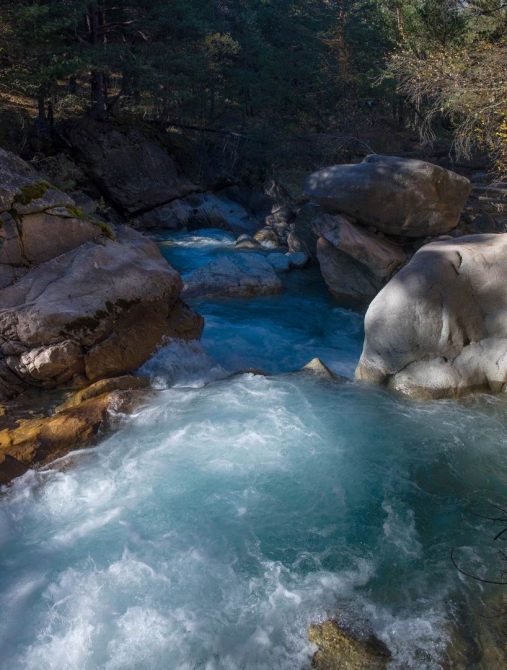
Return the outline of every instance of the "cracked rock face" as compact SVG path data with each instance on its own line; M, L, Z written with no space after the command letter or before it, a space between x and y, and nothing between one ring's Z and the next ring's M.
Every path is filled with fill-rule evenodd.
M471 191L471 184L468 179L435 165L420 160L378 155L368 155L360 165L339 165L326 168L313 174L306 180L303 190L305 196L321 206L329 213L345 214L354 217L361 224L372 226L384 233L409 237L435 236L445 233L457 226L464 205Z
M368 309L365 322L365 345L356 373L357 378L386 384L393 389L418 398L454 398L478 391L501 392L507 380L507 233L468 236L425 245L375 298Z

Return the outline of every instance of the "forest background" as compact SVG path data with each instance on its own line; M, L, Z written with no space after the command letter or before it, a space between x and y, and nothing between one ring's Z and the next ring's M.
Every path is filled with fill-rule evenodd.
M498 0L18 0L0 0L0 100L2 104L0 144L10 149L14 143L35 155L51 153L54 126L59 118L84 116L121 123L137 123L167 136L172 149L186 154L185 138L193 138L193 170L210 157L243 175L285 167L312 169L317 163L342 161L360 151L381 150L403 153L403 132L419 134L423 145L444 139L451 144L456 162L477 150L487 151L493 173L503 179L507 173L507 1Z

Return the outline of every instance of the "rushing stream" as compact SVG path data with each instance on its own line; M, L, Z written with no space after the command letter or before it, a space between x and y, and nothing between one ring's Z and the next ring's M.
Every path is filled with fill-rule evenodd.
M449 559L452 546L461 564L477 575L489 576L491 538L499 528L471 514L490 512L487 501L501 503L507 499L507 404L503 398L471 398L463 402L416 403L354 381L325 381L306 375L287 375L318 355L336 372L351 378L361 350L363 313L332 301L317 274L308 269L285 276L286 292L277 297L195 303L208 324L201 345L174 345L161 349L143 370L162 391L154 401L123 422L123 428L95 448L74 454L57 468L27 474L6 491L0 501L0 666L12 670L74 669L79 670L301 670L309 667L315 647L308 642L308 624L336 615L350 625L373 630L394 652L390 668L439 668L452 635L474 638L474 613L490 607L490 591L476 581L460 576ZM159 239L163 253L183 274L231 250L232 238L218 230ZM258 367L274 376L228 373Z

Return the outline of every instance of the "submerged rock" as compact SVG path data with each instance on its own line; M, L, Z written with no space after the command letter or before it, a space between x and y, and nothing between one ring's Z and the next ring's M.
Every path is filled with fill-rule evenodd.
M445 233L457 226L464 205L471 192L471 185L468 179L433 164L418 160L376 154L367 156L362 163L355 165L339 165L326 168L313 174L306 180L303 190L305 196L320 205L328 212L346 214L355 217L359 223L372 226L388 234L418 237Z
M291 269L291 264L290 260L288 256L282 253L272 253L267 256L268 262L272 265L275 270L276 274L283 274L289 272Z
M385 644L371 633L366 639L360 639L342 628L336 620L328 620L321 624L311 624L309 631L309 640L319 647L313 658L312 666L324 670L386 670L391 653Z
M319 358L315 358L304 366L298 373L310 374L324 379L329 379L333 380L338 378Z
M294 269L303 269L308 263L309 259L308 255L304 252L292 252L287 255L291 264Z
M184 299L192 298L241 297L250 297L258 295L264 295L277 294L283 292L283 285L272 266L263 255L252 253L239 253L232 257L222 257L197 270L185 278L185 285L182 295Z
M407 266L398 273L372 302L366 315L364 348L356 373L357 378L380 383L388 383L389 387L415 397L426 398L445 398L462 396L475 391L500 392L507 381L507 249L507 234L469 236L428 244L418 251Z

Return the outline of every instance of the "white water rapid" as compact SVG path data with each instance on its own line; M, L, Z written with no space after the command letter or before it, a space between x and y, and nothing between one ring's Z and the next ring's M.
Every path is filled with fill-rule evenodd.
M352 381L332 382L290 373L318 355L336 372L351 378L362 347L362 312L343 308L329 297L319 277L309 269L286 276L286 293L277 297L197 303L207 323L202 344L163 347L142 370L161 391L156 399L123 421L121 429L94 448L75 453L52 468L29 473L5 490L0 500L0 667L11 670L297 670L309 669L315 647L308 641L308 624L336 615L353 626L372 629L393 651L389 668L441 668L455 628L474 636L471 612L483 611L489 591L477 582L459 575L449 559L452 546L463 565L476 574L488 575L491 539L498 528L472 514L507 499L507 404L505 398L471 398L465 401L416 403ZM218 231L159 238L163 253L184 273L222 253L231 253L231 238ZM272 376L228 374L246 368L261 368Z

